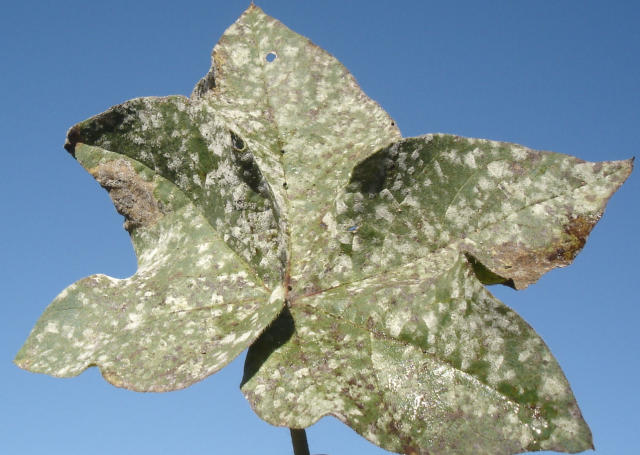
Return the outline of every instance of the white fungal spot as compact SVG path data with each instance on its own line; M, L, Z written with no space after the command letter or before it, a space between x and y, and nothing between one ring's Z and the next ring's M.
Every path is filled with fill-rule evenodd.
M305 367L298 370L294 372L295 377L299 379L305 376L308 376L309 374L309 369Z
M48 322L45 328L45 332L49 333L53 333L55 334L59 333L58 324L58 322L54 322L56 321L52 322Z
M221 338L220 343L225 344L230 344L234 342L236 338L236 337L235 333L231 333L227 335L222 339Z
M438 319L436 314L432 311L429 311L424 314L423 315L423 320L430 331L435 329L437 326Z
M390 223L393 222L394 218L393 214L391 213L387 207L382 205L379 205L375 207L375 214L377 219L383 219Z
M128 316L129 322L124 328L127 330L132 330L137 328L140 324L143 318L142 315L135 313L130 313Z
M465 155L464 160L465 165L469 167L470 168L474 169L477 167L474 154L473 153L469 153Z
M501 179L505 177L509 174L508 165L505 161L494 161L489 163L487 167L488 172L490 176L496 179Z

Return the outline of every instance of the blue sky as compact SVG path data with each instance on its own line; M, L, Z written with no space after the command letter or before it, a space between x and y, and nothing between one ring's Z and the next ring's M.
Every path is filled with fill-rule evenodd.
M127 233L107 194L62 148L66 130L77 122L133 97L188 93L209 67L210 50L223 32L248 5L249 1L105 1L25 1L4 5L0 21L0 136L2 141L0 242L3 304L0 327L0 454L242 454L281 455L291 452L288 431L270 426L255 416L238 390L244 355L219 373L183 391L164 394L141 394L111 387L94 368L76 378L63 380L21 371L11 361L40 314L60 290L78 279L97 272L123 278L135 272L136 262ZM611 2L343 1L305 2L266 0L257 3L268 13L335 55L353 73L366 93L385 107L407 137L436 131L515 142L534 148L566 153L591 161L625 159L638 154L640 113L640 2ZM553 271L523 292L493 286L492 291L520 314L541 334L564 369L602 455L637 454L640 431L638 382L640 357L638 281L640 182L637 169L614 198L572 267ZM308 430L312 454L386 454L335 420L328 417Z

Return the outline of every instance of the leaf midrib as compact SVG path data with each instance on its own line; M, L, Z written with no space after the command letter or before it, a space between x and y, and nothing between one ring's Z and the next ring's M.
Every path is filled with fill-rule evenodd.
M291 238L291 223L289 218L291 213L291 205L288 193L286 168L283 163L284 157L277 151L271 151L277 155L282 172L283 182L284 199L287 205L285 225L286 226L287 258L285 266L283 283L286 303L288 300L292 251ZM265 75L266 65L274 62L267 62L266 58L261 60L260 77L265 95L264 100L264 105L266 108L269 116L269 120L275 130L277 138L277 148L283 149L284 144L281 132L280 127L275 117L269 89ZM260 59L262 50L257 40L252 21L248 25L253 44L257 50L258 56ZM277 185L277 182L272 183Z

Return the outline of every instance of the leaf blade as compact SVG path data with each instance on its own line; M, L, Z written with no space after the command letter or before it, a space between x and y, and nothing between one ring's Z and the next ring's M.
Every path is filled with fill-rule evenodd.
M454 245L461 251L467 252L505 282L513 282L516 288L522 289L553 268L568 265L584 245L589 233L602 214L607 201L632 171L632 160L612 162L590 163L565 155L549 152L538 152L515 144L464 138L448 135L428 135L423 137L405 139L379 151L356 166L347 187L323 218L324 233L316 238L313 248L323 249L324 258L313 263L306 258L297 269L303 272L292 280L308 281L307 291L329 288L339 282L351 282L384 270L425 257L439 249ZM459 196L464 188L468 191L465 197ZM512 255L521 252L521 258Z
M212 107L230 126L238 131L254 154L266 178L270 183L283 214L283 230L289 233L289 263L292 268L298 263L295 258L307 255L309 239L316 235L317 223L309 223L318 213L330 204L355 162L401 137L395 123L379 105L365 95L347 69L330 54L268 15L252 4L236 22L226 31L213 51L211 71L195 88L192 98ZM265 59L270 52L278 57L270 63Z
M233 251L180 189L142 164L118 154L78 143L75 156L110 192L115 204L130 222L135 221L130 233L140 263L137 271L131 278L119 280L103 275L94 275L79 281L62 292L46 310L16 357L16 363L23 368L62 377L75 376L90 366L97 365L106 379L114 385L140 391L165 391L184 388L219 370L250 345L280 311L284 303L282 286L269 289L251 267ZM156 208L144 210L138 206L145 203Z
M281 321L273 326L250 348L246 363L242 391L260 416L274 425L304 427L312 424L324 415L333 415L382 448L401 453L468 453L516 453L532 450L582 451L592 447L591 435L561 369L544 343L524 321L490 294L476 278L465 257L450 249L437 260L391 272L383 279L379 277L303 298L291 304L291 322Z
M109 382L137 390L171 390L189 385L218 369L256 338L247 358L243 390L258 415L277 425L304 427L324 415L334 414L377 445L405 453L507 453L545 449L577 451L591 447L591 437L565 377L546 346L526 323L486 291L482 284L500 283L523 289L550 269L571 263L612 195L631 172L631 162L588 163L563 155L533 151L518 145L440 135L402 139L393 119L362 92L351 75L336 59L252 5L223 36L214 50L211 70L196 87L191 97L144 98L128 101L70 129L66 146L110 193L117 210L123 214L141 264L129 282L96 275L73 285L50 306L16 359L21 366L58 375L71 375L97 363ZM89 331L79 340L63 325L70 320ZM113 305L127 293L139 301L135 308ZM164 296L145 308L147 293ZM161 278L149 286L145 273ZM127 348L123 358L115 347L120 343ZM108 342L94 336L98 327ZM160 360L151 350L160 345Z
M545 344L528 325L484 290L482 281L525 287L551 268L567 265L582 247L591 229L603 212L605 204L630 173L632 162L589 163L564 155L529 150L518 145L440 135L404 139L368 157L354 168L348 184L322 219L324 234L315 239L314 247L325 255L306 260L292 279L294 293L288 297L292 318L290 339L274 342L279 336L267 333L251 347L242 388L257 414L276 425L305 426L324 415L333 414L382 448L403 453L510 453L547 449L574 452L592 447L591 434L580 413L569 384ZM500 430L489 432L465 405L473 403L472 396L446 403L447 415L456 416L453 431L439 424L453 420L435 412L437 399L433 394L426 405L435 415L414 406L413 416L398 411L408 394L424 396L435 393L431 383L418 381L420 364L430 371L446 365L456 380L489 388L496 396L511 403L511 411L494 412L488 421L498 419ZM345 359L360 359L369 333L374 341L360 368L386 377L377 393L387 398L373 399L360 386L377 387L345 365ZM396 409L382 414L380 423L360 422L357 414L376 415L375 409ZM291 400L281 408L275 407L267 394L276 389ZM286 373L285 365L303 365L310 379ZM345 347L343 334L351 328L359 342ZM404 361L397 361L379 351L385 344ZM441 379L431 378L455 396L456 382L443 385ZM491 339L506 347L502 353L491 352ZM507 266L500 267L506 259L495 253L500 246L509 253ZM485 402L477 411L503 407ZM448 338L438 338L442 327L451 329ZM385 376L384 358L395 373ZM332 362L350 373L331 367L326 357L330 353ZM298 396L315 406L298 406ZM310 337L319 347L315 350L306 347ZM458 299L465 312L448 304ZM533 256L534 260L514 261L520 256ZM515 408L519 420L508 422ZM465 322L453 330L453 319ZM524 336L508 332L515 327ZM425 281L435 289L424 288ZM472 314L482 315L474 322Z
M235 133L210 109L181 96L171 96L163 98L154 97L133 99L82 122L70 129L65 146L73 155L77 144L85 144L113 151L143 164L175 185L201 208L209 223L225 237L225 241L260 273L269 286L276 286L282 279L285 267L278 209L271 190L248 150L239 151L234 144Z

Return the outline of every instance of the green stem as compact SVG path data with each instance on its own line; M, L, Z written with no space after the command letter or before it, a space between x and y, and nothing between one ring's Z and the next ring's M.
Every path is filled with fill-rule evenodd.
M305 429L296 429L290 428L290 432L294 451L294 455L310 455L306 433Z

